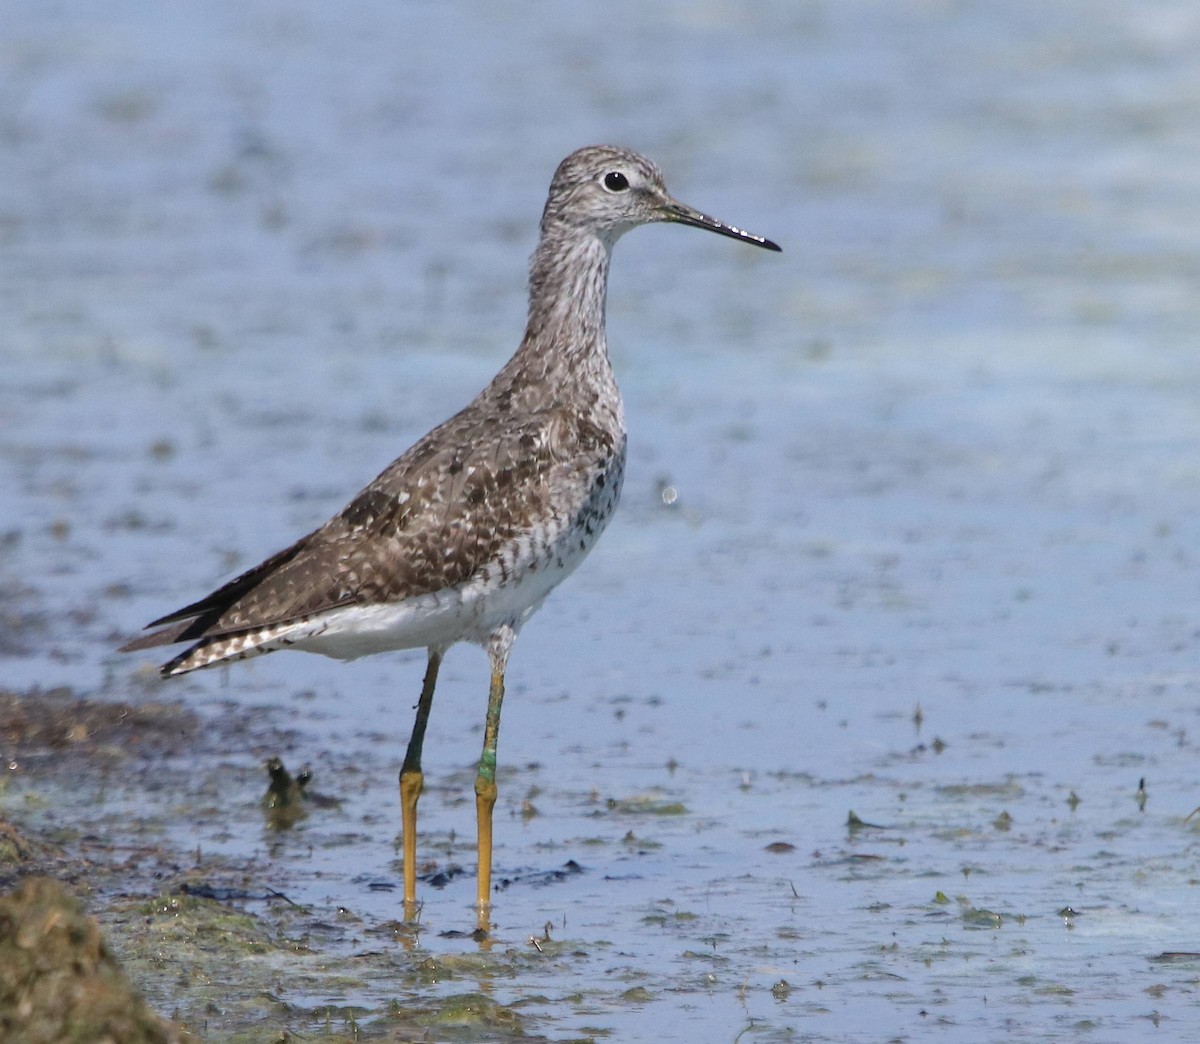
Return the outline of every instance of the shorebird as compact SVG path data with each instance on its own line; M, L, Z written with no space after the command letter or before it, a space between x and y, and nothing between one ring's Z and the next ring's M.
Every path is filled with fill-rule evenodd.
M207 596L148 625L159 629L122 647L123 652L187 641L192 644L160 669L168 677L290 647L346 660L383 651L424 648L429 656L410 740L400 773L405 910L411 918L416 906L416 809L423 785L422 748L439 668L448 647L461 641L484 646L491 670L483 743L475 784L478 837L478 907L483 931L490 904L497 740L508 656L520 628L587 554L617 508L627 451L623 407L606 348L605 307L611 249L622 234L639 225L664 221L701 228L777 252L777 244L722 222L671 198L656 164L628 149L594 145L574 152L560 164L552 181L530 267L528 326L518 350L477 398L394 461L330 521Z

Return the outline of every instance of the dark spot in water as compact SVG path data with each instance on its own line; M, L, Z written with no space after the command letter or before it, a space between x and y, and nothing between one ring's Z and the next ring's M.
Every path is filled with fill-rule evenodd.
M443 888L456 878L464 874L464 867L453 863L446 866L418 876L418 880L432 887L439 889Z
M537 887L542 887L561 882L572 876L584 873L584 868L572 858L558 868L540 871L532 871L503 878L496 884L496 890L500 891L519 884L525 884Z

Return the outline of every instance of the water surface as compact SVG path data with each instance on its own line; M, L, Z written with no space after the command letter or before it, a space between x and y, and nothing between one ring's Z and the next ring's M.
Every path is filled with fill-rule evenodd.
M378 1021L389 999L478 991L520 1011L525 1032L551 1039L1136 1039L1157 1030L1178 1039L1196 1019L1196 962L1162 953L1200 951L1195 906L1200 548L1198 64L1200 19L1190 3L566 4L535 20L522 8L253 2L226 9L9 5L0 17L0 288L3 679L10 690L61 685L106 700L176 699L216 720L262 708L199 772L225 780L203 813L179 816L142 779L113 779L75 821L161 822L161 843L237 861L327 922L350 910L356 927L307 941L265 1022L299 1031L322 1005L358 1005ZM149 659L115 655L119 640L319 524L417 436L472 397L515 347L524 322L524 272L550 173L567 151L594 140L627 143L655 157L679 198L782 243L779 257L674 227L635 231L616 249L608 335L627 402L631 455L623 508L593 555L526 628L512 658L501 745L495 944L487 954L454 932L473 926L472 779L487 686L483 653L459 647L447 659L427 742L421 854L466 871L425 898L416 951L373 931L397 916L395 781L423 668L421 656L388 655L347 666L293 654L148 686ZM284 727L289 765L312 762L317 788L344 801L278 836L262 829L260 760ZM161 1010L196 1020L204 990L150 966L141 982ZM405 994L407 961L474 955L480 962ZM394 972L319 977L315 964L380 951ZM3 801L14 818L44 784L16 770Z

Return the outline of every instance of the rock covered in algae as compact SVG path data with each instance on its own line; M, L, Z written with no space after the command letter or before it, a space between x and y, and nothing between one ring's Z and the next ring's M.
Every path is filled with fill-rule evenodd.
M183 1040L179 1030L155 1014L130 984L104 942L98 926L60 884L46 877L26 878L13 892L0 899L0 1039L11 1044L169 1044Z

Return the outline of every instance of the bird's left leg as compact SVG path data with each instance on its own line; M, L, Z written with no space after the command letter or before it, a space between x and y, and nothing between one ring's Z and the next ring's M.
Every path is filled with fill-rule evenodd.
M490 907L492 852L492 818L497 795L496 776L496 756L499 722L504 692L504 681L507 659L516 634L510 626L502 626L490 636L487 647L491 669L491 673L483 747L475 784L478 833L478 905L481 928L486 931L487 912Z

